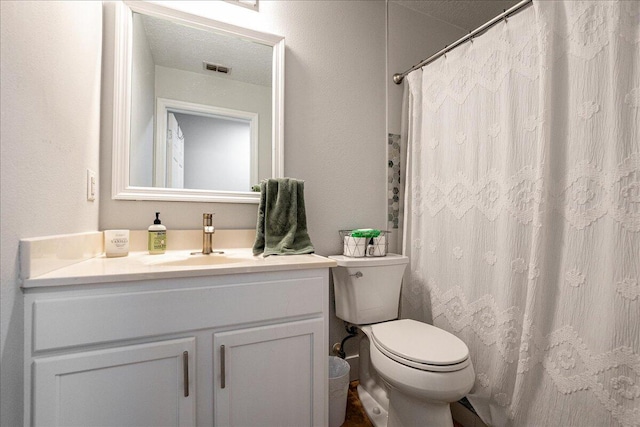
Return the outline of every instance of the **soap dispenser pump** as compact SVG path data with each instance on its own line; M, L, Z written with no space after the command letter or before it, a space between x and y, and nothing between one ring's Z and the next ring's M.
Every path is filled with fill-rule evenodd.
M162 225L159 218L160 212L156 212L156 218L153 225L149 226L148 231L148 249L150 254L163 254L166 250L166 226Z

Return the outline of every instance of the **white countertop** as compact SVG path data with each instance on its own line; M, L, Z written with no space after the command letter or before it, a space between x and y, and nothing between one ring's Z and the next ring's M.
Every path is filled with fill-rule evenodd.
M225 254L191 255L192 250L173 250L157 255L151 255L147 252L130 252L127 257L111 258L102 255L31 278L24 279L22 287L29 288L129 281L236 274L335 267L337 263L333 260L314 254L301 255L253 256L250 248L220 249ZM219 263L200 265L178 265L185 260L193 262L193 257L205 257Z

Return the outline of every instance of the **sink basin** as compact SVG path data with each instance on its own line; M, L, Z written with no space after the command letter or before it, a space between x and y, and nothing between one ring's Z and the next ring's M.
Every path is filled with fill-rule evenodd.
M149 265L168 266L207 266L225 264L232 264L242 262L244 259L231 257L223 254L211 254L209 255L199 254L190 255L181 257L165 257L150 260L147 264Z

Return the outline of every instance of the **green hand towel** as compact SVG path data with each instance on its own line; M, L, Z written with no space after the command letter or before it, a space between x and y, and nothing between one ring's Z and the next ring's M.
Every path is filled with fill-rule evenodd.
M307 230L304 196L304 181L288 178L263 180L260 184L261 193L258 214L256 238L253 248L253 254L257 255L263 252L265 257L271 255L285 255L314 253L314 249L309 237Z

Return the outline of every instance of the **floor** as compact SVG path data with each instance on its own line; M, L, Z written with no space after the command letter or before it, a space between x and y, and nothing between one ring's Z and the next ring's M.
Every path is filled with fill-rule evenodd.
M352 381L349 386L349 391L348 391L345 421L342 427L373 427L366 414L365 411L360 402L357 392L358 381Z
M352 381L349 386L345 421L342 427L373 427L365 412L365 411L360 402L357 392L358 381ZM465 427L461 424L460 424L454 420L454 427Z

